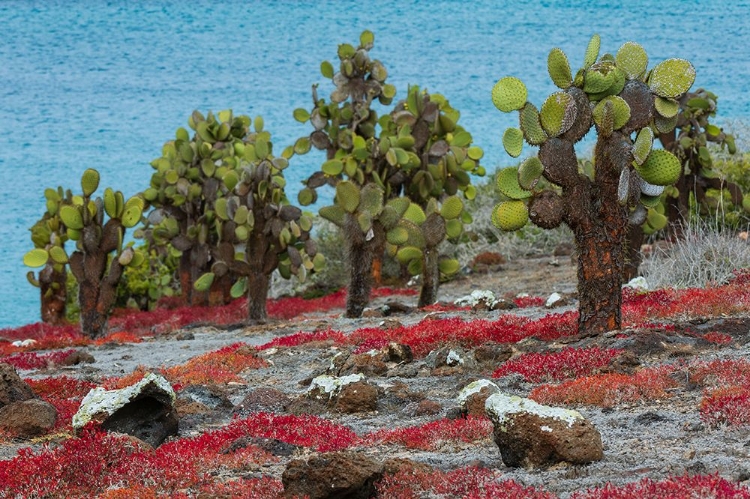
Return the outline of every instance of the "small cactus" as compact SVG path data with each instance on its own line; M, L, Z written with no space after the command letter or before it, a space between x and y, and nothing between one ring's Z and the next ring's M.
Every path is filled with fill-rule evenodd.
M526 159L520 166L500 171L497 178L499 190L505 199L496 206L492 215L493 223L503 230L517 230L530 221L543 228L553 228L564 222L573 230L578 248L579 312L579 331L586 335L595 335L620 327L621 282L624 263L623 250L628 224L665 225L666 217L656 205L662 190L678 180L681 170L681 161L669 151L652 149L653 135L667 133L677 124L676 103L694 82L695 70L689 62L681 59L668 59L647 72L648 58L642 47L634 42L625 43L615 55L599 55L601 41L598 35L593 35L586 50L582 67L574 74L564 53L554 48L548 56L548 71L553 83L560 89L549 96L539 110L526 100L527 91L519 78L506 77L499 80L492 91L492 101L501 112L519 111L519 128L510 128L503 136L503 145L510 156L517 157L522 153L523 142L540 147L537 157ZM579 162L573 146L594 127L598 136L593 162Z

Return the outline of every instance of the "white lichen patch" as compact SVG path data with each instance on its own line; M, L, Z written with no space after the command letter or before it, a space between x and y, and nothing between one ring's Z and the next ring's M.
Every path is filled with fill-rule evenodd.
M553 292L547 299L545 303L545 307L551 307L562 299L562 297L559 293L555 292Z
M470 396L480 392L485 388L489 388L494 393L499 392L499 387L492 381L485 379L480 379L465 386L459 393L457 399L460 405L463 407Z
M317 391L319 395L326 395L330 398L339 392L346 385L360 381L364 379L364 375L360 373L338 377L326 375L317 376L312 381L308 393L313 394Z
M626 282L628 283L623 284L623 288L629 288L633 289L637 291L645 291L649 290L649 286L647 281L643 276L633 277L630 281Z
M458 353L453 350L450 350L447 355L446 360L446 364L449 366L463 365L464 364L464 360L462 359Z
M135 398L148 385L152 383L169 396L173 404L176 399L176 395L171 385L163 376L153 373L147 373L140 381L131 386L116 390L107 390L102 387L97 387L93 389L84 397L78 410L72 419L72 424L75 429L81 428L97 414L112 414Z
M487 307L492 308L496 305L498 301L494 293L488 290L475 290L469 295L461 297L455 300L454 304L462 307L466 306L470 307L474 307L483 302Z
M510 416L520 413L530 413L545 418L554 418L565 422L570 426L577 421L584 420L583 416L577 411L561 408L548 406L540 404L530 399L517 396L511 396L501 393L495 393L486 400L485 409L492 422L500 425L507 420Z

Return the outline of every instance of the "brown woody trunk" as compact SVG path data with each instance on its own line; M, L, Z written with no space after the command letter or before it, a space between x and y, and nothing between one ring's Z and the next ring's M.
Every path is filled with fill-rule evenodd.
M209 293L196 290L193 286L199 276L208 271L201 268L197 268L193 261L193 249L184 251L180 257L179 268L179 277L181 290L184 302L188 305L193 306L205 306L209 305Z
M433 304L437 301L439 282L438 252L437 248L433 248L424 250L423 263L423 269L422 276L423 280L419 299L418 303L418 307L422 308Z
M122 267L115 258L111 263L109 271L105 276L108 253L98 252L93 254L89 253L82 259L82 264L85 268L83 279L79 279L79 296L80 320L82 333L90 338L95 339L106 335L110 313L115 301L117 285L122 274Z
M254 272L248 276L248 319L252 321L263 322L267 320L267 311L266 304L270 281L269 276L261 272Z
M644 239L644 234L641 225L630 225L628 229L628 239L626 260L624 266L623 279L625 283L638 276L639 272L639 268L642 261L642 256L641 249Z
M66 323L66 311L67 293L66 284L67 274L64 269L61 271L56 271L53 266L48 264L39 274L39 280L41 299L41 318L44 323L55 325L60 325Z
M360 318L368 303L373 283L372 268L374 259L383 255L385 244L385 231L378 222L373 223L372 232L369 238L363 233L354 217L349 217L343 231L346 241L350 275L345 316L349 318Z

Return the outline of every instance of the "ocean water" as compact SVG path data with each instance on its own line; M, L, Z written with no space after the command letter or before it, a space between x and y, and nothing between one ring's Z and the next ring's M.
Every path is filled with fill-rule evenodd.
M0 329L39 321L39 293L26 280L22 257L32 246L28 230L44 211L43 189L60 185L78 190L80 175L89 166L101 170L103 186L121 189L127 197L147 187L152 170L149 163L194 109L204 111L232 108L237 113L263 116L277 153L310 130L291 118L294 108L311 106L311 84L321 83L320 92L331 91L318 71L321 60L335 60L338 43L357 43L362 29L374 31L376 39L371 55L383 61L401 97L410 83L445 95L462 114L460 121L486 153L482 163L490 170L516 162L505 155L499 140L504 129L515 124L515 116L499 113L490 102L490 89L502 75L520 76L530 89L529 99L539 106L554 88L546 73L546 56L552 47L563 48L575 69L593 32L602 35L602 51L615 52L624 41L634 40L645 46L652 64L673 56L691 59L697 70L696 87L707 87L719 95L719 120L748 120L750 105L746 90L750 76L750 3L743 1L634 0L629 2L492 0L461 2L453 0L303 1L147 2L63 0L25 1L3 0L0 4L0 220L3 245L0 251ZM319 167L322 157L313 153L293 159L287 172L289 196L294 200L302 179Z

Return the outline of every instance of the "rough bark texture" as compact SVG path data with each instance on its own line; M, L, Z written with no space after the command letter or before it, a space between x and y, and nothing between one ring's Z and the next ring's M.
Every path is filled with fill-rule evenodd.
M60 325L66 323L66 305L67 297L66 282L67 274L64 270L59 272L55 270L53 266L49 264L39 273L39 280L41 299L41 318L44 323L55 325Z
M425 307L434 304L437 300L439 284L439 280L438 253L437 248L429 248L424 251L422 279L423 279L418 303L418 307Z
M345 315L349 318L360 318L369 300L372 283L371 269L374 256L374 246L367 241L357 226L344 231L347 242L347 250L350 276Z
M266 300L269 287L269 276L262 273L254 272L248 276L248 319L252 321L264 321L267 319Z
M629 225L627 252L623 277L624 283L638 276L640 266L642 259L641 247L644 240L644 233L640 225Z

